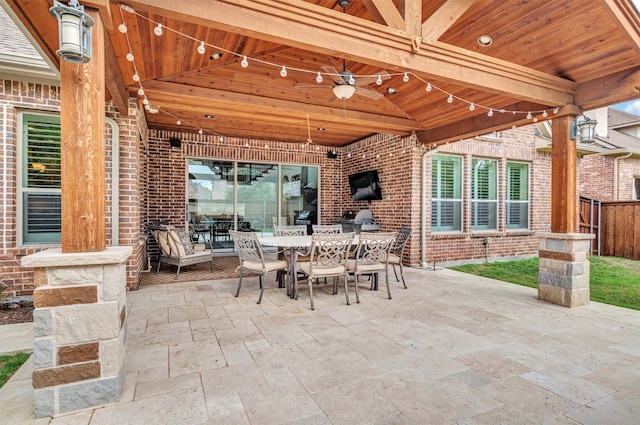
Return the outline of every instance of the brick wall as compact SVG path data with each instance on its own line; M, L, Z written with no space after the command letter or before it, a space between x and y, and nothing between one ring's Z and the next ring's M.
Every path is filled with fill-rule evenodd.
M0 198L2 202L0 206L0 281L9 287L8 295L20 296L32 294L35 287L33 283L33 269L21 267L21 257L46 249L52 246L19 246L17 231L17 192L18 152L17 147L19 130L17 119L19 111L44 112L59 112L59 87L5 80L0 80L0 159ZM138 271L146 266L143 235L141 231L141 209L140 192L141 182L144 177L138 170L138 165L143 159L143 146L139 143L140 125L146 126L136 107L135 99L131 99L129 106L129 117L121 117L111 104L107 104L105 110L106 116L112 118L117 122L120 132L120 208L119 241L113 242L111 228L113 201L113 183L112 174L113 160L111 152L113 137L110 126L106 126L105 139L106 183L107 243L133 246L133 253L127 264L127 282L129 287L136 288L141 275Z

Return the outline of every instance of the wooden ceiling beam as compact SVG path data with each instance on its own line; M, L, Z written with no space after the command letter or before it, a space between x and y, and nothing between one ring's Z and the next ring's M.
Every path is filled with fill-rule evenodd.
M390 128L394 131L410 131L421 127L418 122L410 119L386 116L376 114L322 106L305 104L297 102L218 90L192 87L174 83L155 81L147 81L144 86L148 97L160 101L166 98L175 105L192 103L203 106L203 100L210 102L204 106L210 109L215 101L218 105L223 105L226 110L237 111L251 111L254 117L260 114L269 115L278 115L281 120L283 116L296 115L302 115L302 111L323 119L335 120L339 118L346 124L362 126L364 122L372 129Z
M477 115L471 118L463 120L436 128L424 131L416 132L419 142L426 145L435 144L440 145L448 142L452 142L488 134L494 131L502 131L510 129L515 125L518 126L528 125L532 123L532 119L526 119L525 114L516 114L495 112L491 118L486 114ZM541 105L528 102L522 102L507 106L503 109L513 111L529 111L542 109ZM536 117L538 122L553 118L553 114L545 118L541 115Z
M372 16L375 22L397 29L405 29L405 23L403 17L395 6L391 0L362 0L362 1L366 8Z
M420 41L422 38L422 0L399 0L398 8L404 20L404 29L407 33L412 35Z
M571 81L508 62L438 42L423 43L417 52L413 52L413 35L393 29L299 0L254 0L250 2L240 2L229 0L196 0L179 4L172 0L132 0L128 4L135 9L167 16L171 16L206 27L219 29L328 55L341 55L349 59L397 71L409 71L445 82L549 105L560 105L572 103L575 84Z
M104 42L105 70L105 85L110 97L119 113L125 116L129 116L128 107L128 91L122 75L119 66L115 52L107 33L105 33Z
M422 36L424 41L429 40L434 41L439 39L441 35L445 33L449 27L457 21L477 0L450 0L446 2L422 24Z
M575 104L581 107L585 110L589 110L609 106L613 104L638 99L640 96L640 67L636 67L600 78L595 79L578 85L576 89Z

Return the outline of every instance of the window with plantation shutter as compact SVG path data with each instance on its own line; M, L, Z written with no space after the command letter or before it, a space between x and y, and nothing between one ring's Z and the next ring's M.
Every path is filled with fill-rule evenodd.
M508 162L507 165L507 182L506 205L506 225L507 229L528 229L529 225L529 164Z
M472 179L471 202L471 226L472 230L493 230L497 229L497 161L485 159L472 159Z
M21 202L19 206L21 212L22 244L59 243L61 238L61 160L60 137L60 121L59 116L28 113L21 113L20 117L21 121L21 160L20 180Z
M461 231L462 227L462 159L459 157L440 155L434 155L432 158L432 215L431 219L432 231Z
M633 199L636 200L640 200L640 177L636 177L634 178L633 193Z

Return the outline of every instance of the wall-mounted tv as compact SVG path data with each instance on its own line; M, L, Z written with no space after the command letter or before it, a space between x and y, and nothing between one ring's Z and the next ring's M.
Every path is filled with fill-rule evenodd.
M375 200L382 200L382 192L377 170L371 170L352 174L348 176L352 200L355 201L364 200L368 201Z

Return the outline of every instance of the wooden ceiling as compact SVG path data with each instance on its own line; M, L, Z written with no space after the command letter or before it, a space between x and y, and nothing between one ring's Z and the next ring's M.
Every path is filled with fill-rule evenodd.
M197 132L201 128L208 134L303 143L307 140L307 115L313 143L341 147L375 133L416 134L422 143L443 143L554 117L552 109L574 104L586 110L640 97L640 18L628 0L353 0L344 12L336 0L123 0L129 11L109 0L88 0L80 3L99 10L109 32L105 52L108 96L121 111L126 111L126 96L136 97L141 83L149 103L160 112L145 114L150 128ZM52 0L6 0L51 59L57 63L57 25L48 12ZM333 97L331 67L342 71L342 59L360 87L354 96L344 101ZM485 48L476 43L479 35L491 35L493 43ZM163 34L157 37L153 31L158 22L163 25ZM117 29L124 19L128 29L125 35ZM205 42L205 55L196 52L201 40ZM375 82L377 75L391 75L379 85ZM285 78L279 75L283 66L288 70ZM135 62L125 59L130 49ZM211 54L222 52L221 58L211 59ZM140 77L140 84L134 81L134 69ZM320 71L324 82L314 81ZM240 64L246 55L249 66Z

